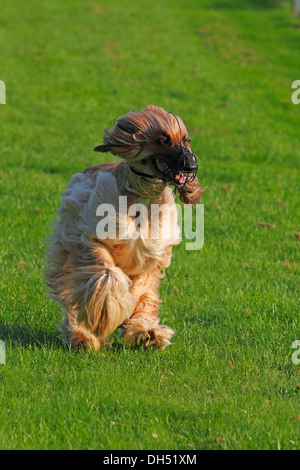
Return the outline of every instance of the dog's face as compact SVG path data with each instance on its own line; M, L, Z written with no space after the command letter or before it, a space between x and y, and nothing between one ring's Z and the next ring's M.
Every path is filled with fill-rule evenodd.
M186 127L181 119L159 107L150 105L140 112L133 111L118 119L114 127L106 129L102 145L95 147L95 151L105 152L109 151L127 161L136 172L154 177L179 187L194 180L197 170L197 159L191 149L189 136Z

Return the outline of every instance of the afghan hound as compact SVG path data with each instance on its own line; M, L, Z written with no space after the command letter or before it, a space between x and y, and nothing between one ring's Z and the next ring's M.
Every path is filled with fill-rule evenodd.
M149 105L140 112L132 111L116 120L114 124L104 131L103 143L93 149L98 152L109 152L121 158L120 162L96 164L73 176L62 196L62 201L49 243L47 254L46 281L49 288L49 296L58 302L64 313L64 320L60 327L65 342L75 348L83 347L88 350L96 350L109 344L109 336L119 326L125 344L132 347L142 346L163 349L170 344L170 340L174 332L168 327L159 323L158 313L160 302L158 293L159 281L171 261L172 247L181 241L173 192L178 191L179 198L185 204L197 204L204 192L196 177L197 159L191 148L187 130L181 118L157 106ZM125 210L120 210L120 201L126 204ZM149 212L153 207L159 210ZM109 224L114 228L106 230Z

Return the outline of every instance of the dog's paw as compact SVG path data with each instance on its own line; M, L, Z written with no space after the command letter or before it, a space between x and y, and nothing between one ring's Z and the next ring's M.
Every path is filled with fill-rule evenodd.
M109 337L105 337L101 338L97 337L90 333L89 334L78 330L71 333L69 339L68 344L70 344L71 348L77 350L83 349L87 352L96 352L102 349L104 350L109 349L110 344Z
M174 333L170 328L164 325L158 325L148 330L143 330L138 331L132 328L123 328L121 334L124 339L126 345L132 347L140 347L156 349L164 349L171 344L170 340Z

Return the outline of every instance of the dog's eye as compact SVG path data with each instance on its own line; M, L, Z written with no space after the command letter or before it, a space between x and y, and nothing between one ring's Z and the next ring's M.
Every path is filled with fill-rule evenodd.
M167 144L170 140L170 137L167 135L162 136L159 140L159 142L163 144Z
M186 136L183 138L183 142L186 143L191 143L191 141L190 137Z

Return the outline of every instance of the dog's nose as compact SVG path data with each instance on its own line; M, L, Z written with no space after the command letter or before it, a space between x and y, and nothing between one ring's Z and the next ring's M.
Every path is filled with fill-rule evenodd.
M194 154L193 154L189 152L184 152L183 165L183 170L186 171L194 172L196 171L198 167L197 160Z

